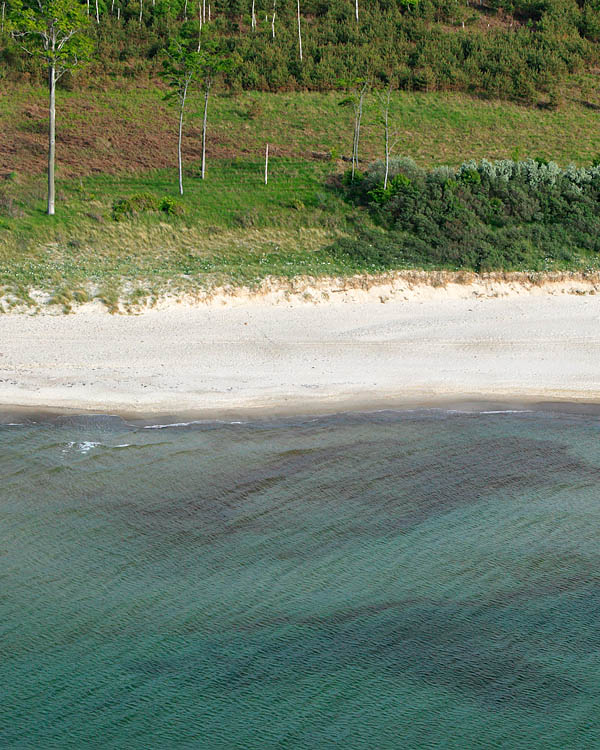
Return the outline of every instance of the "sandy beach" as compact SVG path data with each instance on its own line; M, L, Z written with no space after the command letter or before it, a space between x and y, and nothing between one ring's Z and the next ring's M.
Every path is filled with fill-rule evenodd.
M265 413L315 413L439 403L459 400L552 401L600 403L600 298L591 287L558 284L547 288L503 286L481 288L471 285L407 288L392 285L325 295L327 302L314 303L315 294L216 297L209 303L193 304L166 302L136 315L111 315L98 305L84 305L74 315L9 313L0 317L0 405L5 412L14 407L127 414L190 415L207 418Z

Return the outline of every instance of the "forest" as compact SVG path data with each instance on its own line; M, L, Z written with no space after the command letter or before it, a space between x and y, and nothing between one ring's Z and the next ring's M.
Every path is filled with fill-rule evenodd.
M600 4L595 0L360 0L168 0L87 0L83 7L90 21L87 32L93 40L93 56L84 68L63 78L62 87L84 87L117 78L152 80L160 72L164 51L181 32L193 36L209 22L212 35L217 38L233 62L224 79L224 86L233 91L323 91L338 88L340 80L369 76L376 85L392 83L395 88L419 91L461 91L534 103L544 94L548 107L559 104L561 85L569 75L589 69L598 63L597 41L600 37ZM39 61L26 54L8 32L8 20L37 0L2 0L2 32L0 36L0 81L44 81L46 74Z

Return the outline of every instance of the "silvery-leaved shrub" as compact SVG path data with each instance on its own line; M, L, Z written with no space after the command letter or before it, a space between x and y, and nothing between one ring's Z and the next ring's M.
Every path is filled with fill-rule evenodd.
M600 268L600 166L582 167L571 165L563 168L553 162L540 159L466 161L457 168L439 167L426 173L411 160L394 159L390 166L387 186L384 190L385 165L381 161L373 164L363 173L357 174L351 188L347 182L347 197L371 212L374 220L383 228L375 240L361 240L359 254L348 255L353 240L344 243L344 261L362 267L403 267L410 263L424 267L468 268L475 270L524 270L539 271L576 266Z

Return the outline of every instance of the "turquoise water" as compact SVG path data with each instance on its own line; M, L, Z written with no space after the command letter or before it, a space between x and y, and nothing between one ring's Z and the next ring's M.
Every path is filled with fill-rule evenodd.
M205 748L215 749L422 748L600 748L600 421L597 417L536 413L464 413L421 411L235 424L218 423L149 429L112 418L83 418L0 426L0 748Z

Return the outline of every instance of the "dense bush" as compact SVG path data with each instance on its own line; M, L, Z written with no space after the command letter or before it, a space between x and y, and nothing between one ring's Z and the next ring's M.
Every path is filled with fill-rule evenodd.
M348 174L343 181L346 198L368 209L384 230L367 233L336 243L333 252L362 268L378 270L409 265L466 268L478 271L558 268L589 259L600 252L600 167L578 168L571 166L563 169L554 163L540 160L464 162L457 171L445 167L426 172L409 159L392 159L390 165L388 188L383 189L384 165L378 161L352 180Z
M542 100L551 106L558 100L558 86L570 73L588 68L599 61L594 44L600 37L600 12L596 0L556 0L489 0L484 4L470 4L465 0L360 0L360 23L355 22L352 0L301 0L304 60L299 62L294 1L276 2L275 39L270 32L274 0L256 0L257 30L250 30L251 0L219 0L212 5L213 30L226 44L234 64L224 83L231 89L280 90L324 90L334 88L339 79L368 73L376 80L390 80L400 88L420 90L461 90L531 102ZM157 74L162 51L179 28L186 23L191 34L197 21L197 0L157 0L143 3L142 23L139 22L139 0L100 2L100 24L90 24L97 45L93 64L76 75L80 86L87 81L98 84L102 76L118 75L138 80ZM42 81L45 74L40 66L4 35L0 34L0 78L30 76ZM62 85L73 85L69 76L65 78Z

